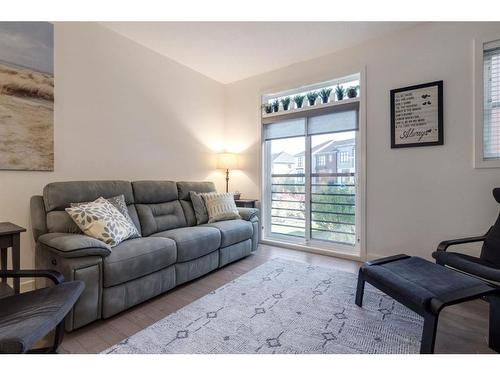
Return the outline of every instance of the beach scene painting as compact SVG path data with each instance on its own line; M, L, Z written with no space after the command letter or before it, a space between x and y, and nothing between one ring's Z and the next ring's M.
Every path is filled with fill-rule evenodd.
M53 114L54 110L53 25L47 22L0 22L0 170L54 171L54 118Z

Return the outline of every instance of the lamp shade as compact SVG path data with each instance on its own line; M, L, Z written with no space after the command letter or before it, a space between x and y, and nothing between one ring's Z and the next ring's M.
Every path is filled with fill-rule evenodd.
M227 170L232 169L236 169L238 168L238 164L237 155L233 153L219 153L217 156L217 169L222 169Z

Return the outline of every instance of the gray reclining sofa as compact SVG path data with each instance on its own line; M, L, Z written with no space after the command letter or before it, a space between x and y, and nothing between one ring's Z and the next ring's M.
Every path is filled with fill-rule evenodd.
M197 225L189 191L206 192L216 191L212 182L135 181L79 181L50 183L44 187L43 196L31 197L31 217L34 237L36 244L36 268L41 269L54 269L60 271L67 280L82 280L85 284L85 289L66 321L66 330L71 331L98 319L110 317L137 304L248 255L257 249L259 222L256 209L240 208L239 212L242 219ZM143 237L126 240L110 250L104 243L83 234L65 211L72 202L90 202L100 197L109 198L124 194L130 216Z

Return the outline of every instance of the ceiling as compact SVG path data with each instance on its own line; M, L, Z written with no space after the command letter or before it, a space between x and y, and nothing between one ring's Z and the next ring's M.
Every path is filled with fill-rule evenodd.
M226 84L334 52L417 25L415 22L103 22L102 25L154 51L222 83Z

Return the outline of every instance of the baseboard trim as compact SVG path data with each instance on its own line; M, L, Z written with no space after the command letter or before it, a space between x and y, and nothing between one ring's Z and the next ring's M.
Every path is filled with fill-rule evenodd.
M306 252L329 256L361 262L365 261L364 260L359 256L352 255L345 253L337 252L319 248L311 247L300 245L284 242L277 241L266 239L267 240L262 240L258 243L260 244L273 246L277 246L289 249ZM370 261L390 256L391 255L385 255L373 253L367 253L366 261Z
M390 255L385 255L370 253L368 253L367 256L367 261L370 261L382 258L389 256Z
M318 248L314 247L295 244L290 243L271 240L267 239L268 240L262 240L258 243L265 245L276 246L285 248L295 250L312 253L329 256L361 262L363 261L359 255L353 255L345 253Z
M20 292L22 293L34 290L35 289L35 280L33 279L20 279L22 280L20 283ZM9 286L13 288L13 281L12 279L8 279L7 282Z
M31 291L35 289L35 280L33 279L27 279L29 280L22 281L20 284L20 289L21 293Z

